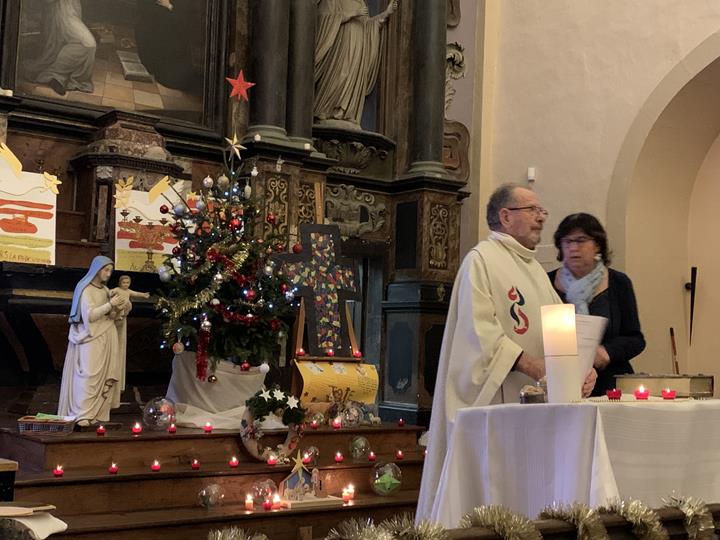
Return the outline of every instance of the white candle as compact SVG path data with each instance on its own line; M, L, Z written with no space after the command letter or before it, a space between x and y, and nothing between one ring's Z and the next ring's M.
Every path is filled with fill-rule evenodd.
M575 308L573 304L541 305L542 330L548 391L548 403L565 403L579 400L581 396L582 378L580 372L580 365L577 353L577 341L575 319Z

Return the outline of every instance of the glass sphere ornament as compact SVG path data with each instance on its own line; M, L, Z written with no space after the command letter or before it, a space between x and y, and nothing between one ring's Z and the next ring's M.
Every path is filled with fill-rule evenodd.
M219 188L224 190L225 189L229 186L229 181L228 177L224 174L223 174L218 178L217 183Z
M179 217L184 215L186 209L184 205L179 203L173 207L173 211L174 215Z
M200 199L197 199L195 203L195 207L198 211L202 212L206 207L206 205L204 201Z
M277 486L273 480L269 479L262 480L259 480L253 483L250 492L252 495L254 500L261 502L272 498L277 491Z
M161 396L149 400L145 405L143 411L143 422L148 429L158 431L167 429L168 426L175 421L175 405L173 401Z
M198 492L198 503L201 507L208 508L213 508L219 506L223 503L225 496L224 488L217 484L211 484L204 487Z
M369 441L366 437L362 436L356 436L351 439L350 444L350 452L353 459L365 459L370 451L370 445Z
M363 419L364 415L362 409L356 405L350 405L342 412L341 419L343 427L353 427L359 425Z
M207 379L208 383L214 384L215 383L219 380L218 379L215 375L209 375Z
M213 178L208 175L203 179L202 183L204 188L209 189L213 188L214 182Z
M313 468L317 466L320 453L319 449L315 446L307 446L301 453L304 465L308 468Z
M201 330L208 332L212 329L212 323L208 320L206 319L201 322L200 326Z
M325 415L321 412L317 411L310 415L310 416L306 421L311 424L314 420L319 426L325 425L326 421Z
M370 475L370 486L375 493L382 496L387 496L397 491L400 487L402 483L402 474L401 469L394 463L391 462L387 463L377 463L372 469Z

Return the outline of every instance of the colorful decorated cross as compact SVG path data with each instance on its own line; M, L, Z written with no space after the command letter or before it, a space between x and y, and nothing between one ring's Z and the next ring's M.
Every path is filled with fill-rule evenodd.
M342 264L341 255L340 233L338 226L306 224L299 227L302 250L296 248L296 253L279 255L275 258L282 262L282 271L298 289L298 294L304 298L307 311L308 342L309 354L317 356L352 356L345 306L346 300L359 298L353 270L347 263Z

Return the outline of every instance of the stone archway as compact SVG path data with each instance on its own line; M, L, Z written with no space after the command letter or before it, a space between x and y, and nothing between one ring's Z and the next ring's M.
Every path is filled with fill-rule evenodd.
M709 150L720 132L720 32L707 39L671 70L650 95L636 117L624 140L614 169L608 196L607 226L610 237L614 239L615 264L626 270L634 282L648 348L634 364L637 371L671 372L670 327L675 329L681 371L699 371L688 359L688 295L683 286L689 278L688 226L690 214L690 201L698 172Z

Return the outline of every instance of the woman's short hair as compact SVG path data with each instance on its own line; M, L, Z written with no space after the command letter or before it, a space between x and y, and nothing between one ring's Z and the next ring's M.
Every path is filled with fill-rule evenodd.
M557 260L562 262L563 256L561 245L562 239L575 230L580 230L595 241L598 246L602 260L605 265L609 265L611 261L611 253L608 247L607 233L597 218L592 215L585 213L576 213L567 216L562 220L554 234L554 243L558 251Z

